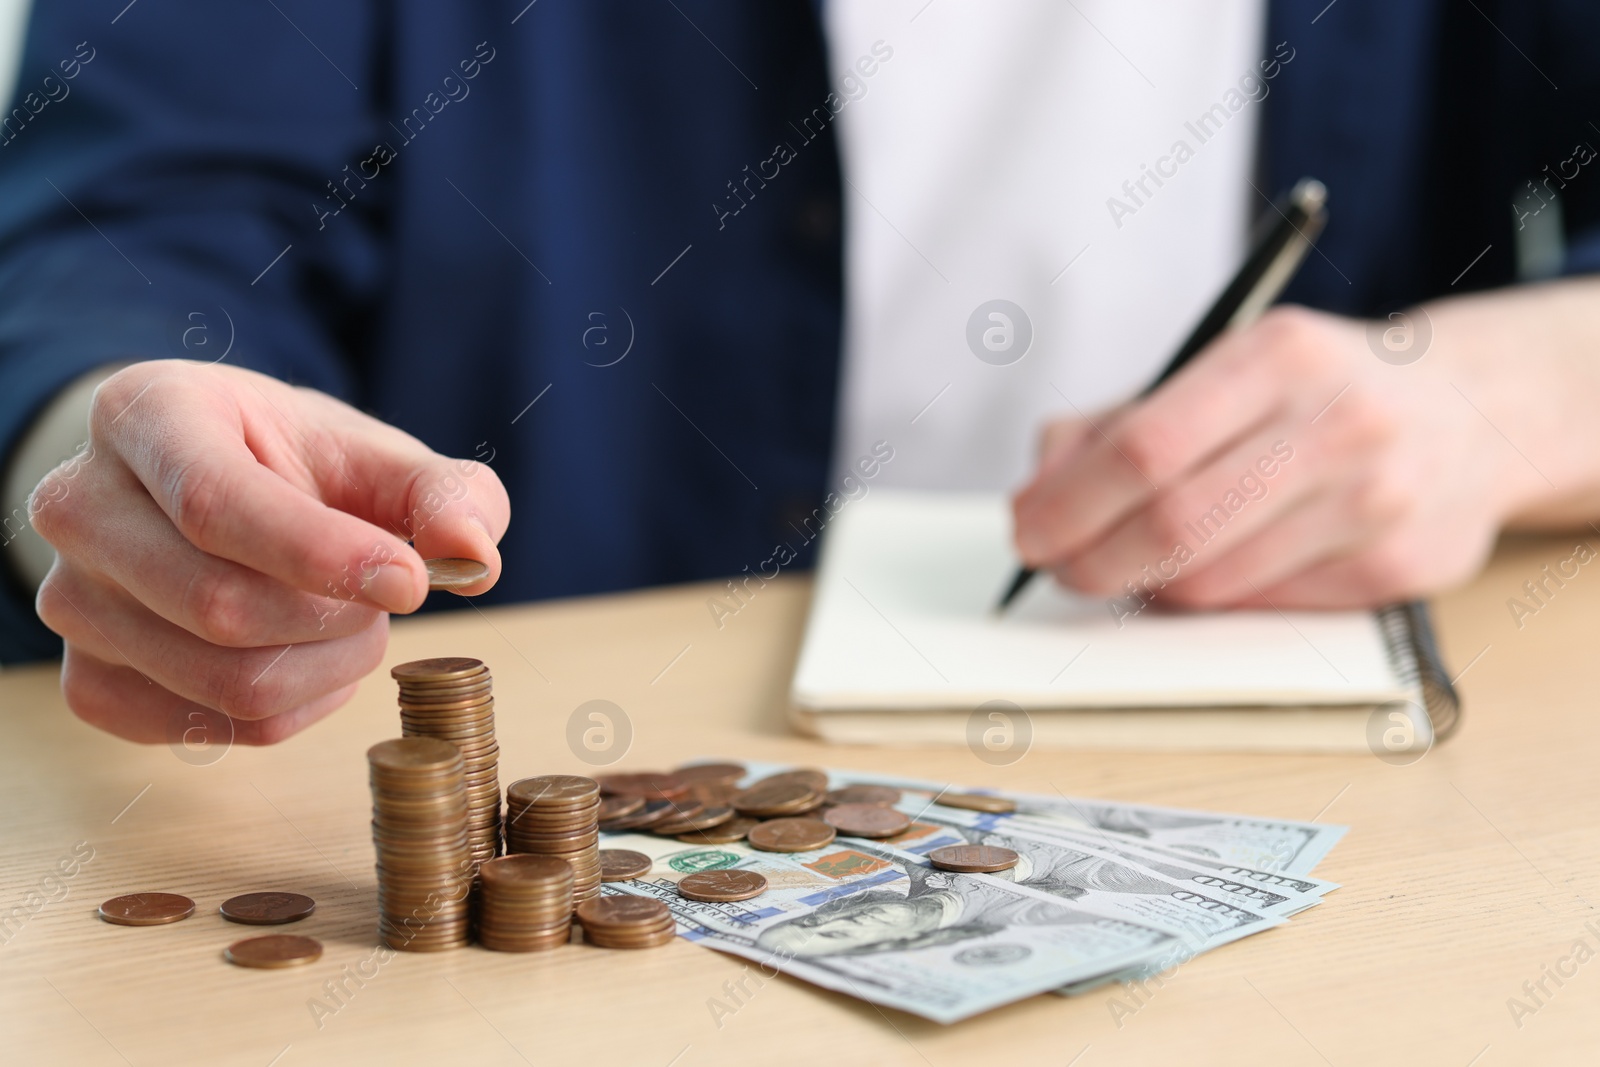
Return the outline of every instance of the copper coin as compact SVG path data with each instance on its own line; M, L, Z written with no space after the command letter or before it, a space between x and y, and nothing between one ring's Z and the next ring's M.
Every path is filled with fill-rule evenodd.
M556 888L571 885L574 875L573 868L566 860L546 855L516 853L492 859L479 866L479 874L486 885L504 885L517 888L545 886Z
M676 932L676 924L670 918L649 927L610 928L584 927L586 941L597 946L611 948L647 948L670 943Z
M855 804L874 804L892 806L900 801L902 794L899 789L879 785L864 784L848 786L830 791L826 796L826 802L832 805Z
M684 781L697 784L702 783L734 783L742 779L747 772L742 765L731 763L709 763L684 766L672 771L673 775Z
M720 782L692 782L688 796L708 806L728 806L740 790L736 783Z
M729 902L746 900L764 893L768 887L768 880L758 872L745 870L716 870L698 872L687 875L678 884L678 893L688 899L706 902Z
M601 828L607 832L618 832L649 828L655 824L675 816L677 809L670 800L650 800L639 810L629 815L616 819L607 821Z
M732 820L708 829L678 835L678 839L687 843L704 845L711 844L727 844L743 840L751 829L759 824L760 820L737 815Z
M569 775L542 775L518 780L507 788L507 802L517 806L532 805L540 808L561 809L584 807L598 800L599 786L594 779Z
M826 823L813 818L778 818L761 823L749 831L747 837L752 846L763 851L782 852L802 852L824 847L835 839L835 829Z
M235 896L224 901L218 909L223 918L233 922L250 925L276 925L298 921L312 914L316 907L314 899L301 894L282 892L255 892Z
M457 697L492 692L494 679L486 669L482 674L458 681L452 681L446 684L433 684L419 685L413 682L403 681L399 683L398 701L402 706L414 702L425 703Z
M253 968L278 969L312 963L321 957L323 950L322 944L313 938L296 935L275 934L249 938L232 943L225 951L225 958L236 965Z
M799 768L788 771L776 773L758 781L752 785L771 785L781 783L799 783L807 785L816 792L825 794L829 788L829 781L825 772L812 768Z
M676 938L676 926L669 926L661 930L620 938L611 934L590 936L586 934L586 938L594 947L623 950L639 950L665 946L672 943Z
M395 777L426 776L430 774L447 775L451 768L463 765L459 749L451 742L425 737L411 737L384 741L371 747L367 754L372 770L386 778Z
M449 590L470 586L488 576L489 570L488 565L476 560L457 558L438 558L424 561L428 577L430 590L444 589Z
M603 944L609 947L631 947L642 942L657 943L666 943L662 936L676 933L676 921L669 915L657 921L611 927L594 924L584 926L586 939L596 944Z
M883 838L892 837L905 831L911 824L910 818L894 808L872 803L849 803L834 806L826 810L822 818L839 832L847 835L865 838Z
M638 796L611 795L603 797L597 815L600 820L607 821L630 815L642 809L646 803L646 798Z
M647 826L652 833L661 833L669 835L678 831L670 828L687 822L701 815L705 810L705 806L695 800L686 797L665 802L672 806L664 815L651 821ZM685 825L684 830L693 829L693 826Z
M683 796L689 791L689 784L675 775L656 772L601 775L597 779L603 792L612 795L623 795L642 796L648 799L671 799Z
M709 829L730 821L735 818L734 810L727 806L712 806L704 808L696 813L663 822L653 827L652 832L662 835L674 836L693 831Z
M601 849L598 853L603 881L610 882L631 880L649 874L655 862L647 855L636 851L619 849Z
M1012 813L1016 811L1016 803L1006 798L990 795L967 793L943 793L935 798L935 802L943 806L996 814Z
M815 806L821 798L821 793L805 783L797 781L776 782L763 782L742 791L733 798L732 805L739 813L757 817L765 817L791 814Z
M407 662L391 668L391 677L398 681L409 682L442 682L463 679L479 673L487 669L480 659L463 657L439 657Z
M166 924L179 921L191 915L196 907L194 901L186 896L167 893L138 893L116 897L102 903L98 910L99 917L108 923L127 926L149 926Z
M1016 852L1002 847L979 845L954 845L934 849L928 853L928 858L934 866L946 870L966 873L995 872L1011 869L1017 865L1019 857Z
M670 910L660 900L630 895L614 895L591 898L576 907L576 918L586 927L619 932L634 928L655 929L664 920L671 920Z

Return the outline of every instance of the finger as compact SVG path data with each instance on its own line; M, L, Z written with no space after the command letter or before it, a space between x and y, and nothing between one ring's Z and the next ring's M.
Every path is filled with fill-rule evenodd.
M1072 586L1086 592L1108 594L1153 566L1165 581L1180 573L1195 574L1265 527L1314 490L1317 466L1306 458L1293 463L1296 453L1285 437L1294 427L1276 422L1147 501L1098 540L1054 567L1056 574Z
M1296 310L1274 311L1252 327L1223 335L1161 388L1102 429L1101 437L1058 471L1028 487L1017 502L1018 546L1027 562L1046 565L1071 555L1102 535L1144 501L1261 426L1283 408L1293 387L1303 386L1294 373L1303 362L1292 355L1320 342L1310 315Z
M1196 416L1192 411L1171 411L1161 391L1149 400L1131 408L1110 424L1095 427L1095 437L1053 469L1041 468L1040 476L1019 495L1015 509L1020 553L1032 565L1051 565L1081 551L1104 536L1117 524L1226 447L1259 430L1275 409L1265 403L1245 411L1232 404L1228 413L1236 417L1228 434L1191 432L1182 424Z
M360 680L381 662L387 639L387 615L378 614L372 627L362 633L326 641L250 649L230 649L212 645L155 615L123 590L72 567L57 564L40 588L37 600L38 615L69 644L78 646L103 662L125 664L176 695L241 720L263 719L303 705Z
M1093 427L1086 419L1068 418L1053 421L1047 424L1040 433L1038 464L1041 469L1057 467L1087 443L1094 433Z
M36 515L36 528L64 557L109 578L163 618L213 644L238 648L288 644L339 637L361 632L372 625L378 609L354 601L354 593L341 589L342 597L320 597L305 593L239 564L202 552L182 536L118 457L103 449L94 463L86 465L78 477Z
M1451 527L1449 542L1432 527L1412 524L1401 534L1389 530L1359 547L1317 563L1263 591L1265 598L1278 606L1309 609L1332 609L1366 607L1411 599L1455 583L1478 571L1494 546L1495 530L1490 526L1474 531Z
M270 718L252 721L232 720L156 685L128 666L104 662L79 648L67 646L62 662L62 690L69 707L82 721L121 738L143 744L184 744L186 731L192 730L198 721L207 724L206 741L213 744L267 745L279 742L334 712L352 697L358 687L353 684Z
M1160 594L1172 604L1185 607L1214 609L1251 603L1267 608L1260 594L1324 562L1352 552L1376 539L1385 524L1373 517L1352 516L1352 493L1346 489L1322 493L1300 502L1269 525L1203 568L1181 575Z
M362 601L390 611L414 611L426 594L426 576L420 557L399 536L317 499L318 479L336 477L320 469L337 466L337 459L306 434L320 431L303 412L291 414L294 391L265 377L231 368L200 375L191 367L158 365L139 374L120 373L100 385L91 414L91 431L97 441L108 441L183 536L202 551L250 567L309 594L332 595L340 588L353 588ZM268 400L266 391L278 392L278 401Z

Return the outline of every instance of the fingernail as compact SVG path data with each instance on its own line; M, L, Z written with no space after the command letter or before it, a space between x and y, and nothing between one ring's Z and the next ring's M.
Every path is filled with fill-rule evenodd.
M375 575L363 583L363 591L371 601L388 611L396 613L409 613L416 605L416 583L408 568L393 564L385 564L378 567Z
M483 535L487 542L492 545L495 541L486 524L476 513L468 516L469 523L479 530Z

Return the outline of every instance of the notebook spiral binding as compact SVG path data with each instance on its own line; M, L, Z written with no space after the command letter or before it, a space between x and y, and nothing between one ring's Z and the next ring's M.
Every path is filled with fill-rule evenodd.
M1377 615L1396 673L1401 680L1417 688L1422 693L1424 708L1432 725L1434 742L1444 741L1459 728L1461 716L1460 699L1438 650L1428 606L1424 601L1414 600L1380 609Z

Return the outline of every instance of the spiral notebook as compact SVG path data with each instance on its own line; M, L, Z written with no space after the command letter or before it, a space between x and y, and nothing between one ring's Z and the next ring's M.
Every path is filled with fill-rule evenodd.
M811 611L791 691L791 719L801 731L838 742L884 744L971 743L992 720L1020 726L1032 745L1113 748L1372 752L1405 760L1448 735L1456 725L1460 705L1436 651L1425 605L1416 602L1372 611L1179 613L1163 610L1158 590L1144 603L1080 597L1038 580L1004 617L993 614L995 600L1015 567L1007 501L999 496L877 490L842 507L826 528ZM994 710L1025 712L994 720Z

